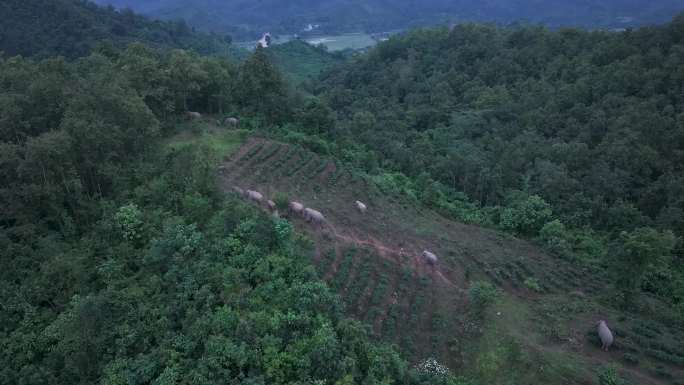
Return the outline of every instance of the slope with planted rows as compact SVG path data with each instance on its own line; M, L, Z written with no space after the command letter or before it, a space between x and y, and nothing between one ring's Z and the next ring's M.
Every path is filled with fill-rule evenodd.
M297 217L290 216L291 221L314 240L315 250L312 256L319 274L340 294L348 314L367 323L375 335L398 345L415 360L436 357L451 368L478 371L484 359L502 349L516 351L515 346L524 346L526 360L546 360L549 366L543 370L527 370L530 374L520 380L534 380L572 376L572 380L592 384L595 369L611 362L623 363L633 357L644 357L646 364L637 366L623 365L624 373L644 384L667 384L683 372L684 349L676 343L684 332L663 327L645 330L644 321L615 313L596 304L610 281L602 274L582 269L546 254L530 243L495 231L451 221L398 197L388 196L338 162L321 157L300 147L261 138L250 138L238 151L224 161L220 169L220 184L225 191L232 191L233 186L259 191L272 200L276 193L286 193L290 201L298 201L323 213L327 223L321 226L310 224ZM471 283L482 280L493 282L504 292L503 298L491 312L485 324L472 319L467 293ZM611 317L618 339L614 351L605 354L597 347L593 331L595 320ZM504 370L505 366L528 365L512 357L499 359L497 370ZM440 261L432 266L421 256L424 249L439 255ZM362 214L354 204L358 200L367 204L369 210ZM532 290L525 284L530 280L540 283L538 290ZM646 332L660 338L645 337Z

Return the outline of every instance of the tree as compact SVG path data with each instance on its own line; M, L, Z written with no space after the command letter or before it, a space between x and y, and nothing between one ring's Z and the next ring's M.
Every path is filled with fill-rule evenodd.
M195 96L201 88L201 84L207 80L208 76L206 72L200 65L196 56L185 50L173 50L168 59L168 73L170 86L174 93L177 101L175 110L188 111L189 105L189 100Z
M270 61L263 48L257 47L256 51L241 65L237 86L238 102L241 107L248 112L258 114L273 122L278 122L290 115L290 108L287 96L287 90L282 76L274 65Z
M552 219L552 211L550 205L537 195L528 195L520 191L509 193L506 199L506 205L502 210L501 215L500 224L504 229L517 232L521 234L535 236L543 226Z
M336 120L333 111L323 102L316 98L308 101L299 115L299 121L301 122L304 131L310 134L325 134L330 132L334 129Z
M648 271L663 265L667 265L670 261L671 253L678 240L671 231L660 231L647 227L642 227L630 232L621 232L619 242L616 247L615 270L617 274L616 285L623 297L624 305L631 305L637 292L641 288L642 280Z

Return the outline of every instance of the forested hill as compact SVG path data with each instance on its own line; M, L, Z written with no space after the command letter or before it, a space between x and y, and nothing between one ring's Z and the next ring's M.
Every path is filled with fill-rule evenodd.
M241 143L246 131L224 131L207 146L198 141L168 143L187 106L205 113L229 111L243 118L244 129L262 124L292 122L294 101L285 94L285 84L261 50L239 66L223 58L202 58L182 50L162 51L135 44L122 51L98 52L71 62L56 57L38 61L23 57L0 58L0 348L0 384L292 384L297 383L344 384L364 383L447 384L448 379L414 372L393 348L370 341L364 326L343 316L339 298L318 279L308 258L312 243L297 235L287 220L274 218L216 189L216 162ZM180 124L182 134L191 135L201 128L199 124Z
M402 0L300 0L290 1L268 0L253 1L241 0L198 0L194 1L178 0L95 0L99 3L131 8L156 18L171 19L183 18L198 28L231 33L241 37L257 37L266 30L276 33L299 33L308 23L318 24L319 28L313 32L328 33L365 31L374 32L445 23L469 21L484 21L508 24L522 20L554 26L582 26L590 28L619 28L666 22L675 13L684 10L684 4L678 0L638 1L628 0L495 0L481 1L459 0L428 0L424 1Z
M152 21L129 10L118 11L111 7L103 8L89 1L75 0L3 0L0 4L0 51L9 56L17 55L46 57L54 55L59 55L71 58L87 55L99 42L108 41L120 47L134 41L142 41L149 45L157 47L192 49L202 54L211 54L234 55L236 50L230 46L230 37L197 33L183 22L170 22Z
M371 170L379 165L412 176L420 199L466 220L497 225L530 236L554 234L551 241L559 254L568 256L587 252L586 228L600 233L589 238L613 240L647 228L684 235L684 21L684 15L679 15L668 25L620 33L592 32L570 29L555 32L539 27L501 29L485 25L459 25L452 29L421 30L390 39L356 61L327 72L316 91L339 117L335 130L324 133L335 142L360 146L355 161ZM682 251L667 269L652 260L651 281L643 287L676 302L684 300ZM559 222L544 230L536 214L552 213ZM537 212L523 222L512 218L512 212ZM474 212L461 210L464 199L481 208ZM595 249L586 256L591 259L604 254ZM619 256L619 247L604 255ZM426 182L432 179L440 182L433 186Z

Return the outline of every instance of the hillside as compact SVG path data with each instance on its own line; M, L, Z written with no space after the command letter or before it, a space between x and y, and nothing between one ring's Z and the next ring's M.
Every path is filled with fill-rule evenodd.
M216 186L217 160L237 149L245 138L245 131L202 137L203 124L186 120L187 106L205 113L222 110L253 118L254 125L292 121L280 79L260 51L238 66L225 58L203 57L181 50L161 51L136 44L109 56L96 53L72 62L62 59L0 58L0 279L0 384L206 384L377 383L384 381L407 384L459 382L453 378L416 371L393 347L372 341L363 325L343 315L338 297L317 276L308 256L312 245L286 221L275 220L238 199L225 196Z
M129 11L118 12L112 8L100 7L89 1L73 0L5 0L0 3L0 14L2 18L0 25L0 51L9 56L19 55L47 57L57 55L73 58L87 55L93 48L105 42L110 42L121 48L133 42L142 42L158 48L176 48L191 49L203 54L217 54L227 56L240 56L237 48L231 47L230 37L198 33L182 22L167 22L153 21Z
M399 181L427 203L462 220L499 226L528 237L551 236L550 245L558 255L587 262L601 260L628 275L617 256L630 252L618 246L629 233L637 234L648 228L660 233L661 245L681 256L681 244L673 240L684 235L684 203L680 195L684 173L681 148L684 144L684 99L680 94L684 81L679 68L684 67L684 14L668 25L620 34L574 30L552 31L537 26L505 29L481 25L461 25L452 29L422 30L391 39L358 60L326 72L315 90L338 117L334 129L318 133L330 141L356 147L345 154L371 172L380 165L410 177L410 182ZM684 272L680 259L665 252L639 266L648 272L636 281L621 281L625 289L638 287L677 304L681 302L680 279L661 281L659 270ZM510 215L537 209L539 217L519 222ZM559 221L552 230L541 223L553 218ZM599 248L578 246L588 240Z
M152 22L141 16L79 0L0 2L0 11L15 17L0 26L2 44L13 50L0 55L0 385L180 385L516 385L684 385L684 18L683 13L664 25L617 32L524 25L464 24L407 31L360 53L334 54L298 41L271 48L257 48L240 62L202 44L210 41L225 49L228 39L195 33L183 22ZM357 27L378 17L420 23L457 2L326 1L307 8L304 1L279 3L199 1L220 18L219 3L255 13L255 22L280 23L282 14L340 11L338 21ZM490 0L465 9L512 15L536 4L539 12L570 12L568 8L546 9L533 0L508 1ZM567 3L600 7L619 4L644 12L672 2L607 1ZM287 208L293 200L321 213L313 222ZM191 2L159 1L165 7Z
M274 65L285 75L292 84L299 84L307 80L312 80L317 79L320 74L337 64L342 64L345 60L344 56L340 55L332 54L323 49L311 45L299 40L294 40L288 43L273 45L266 52Z
M484 21L508 24L523 20L553 26L584 26L592 28L619 28L665 22L675 13L684 10L684 4L677 0L665 0L650 2L627 0L573 1L547 0L492 0L475 2L462 0L397 1L375 0L261 1L234 0L230 1L203 0L192 2L192 7L182 0L96 0L102 4L113 4L118 7L129 7L156 18L173 20L181 17L197 28L232 34L241 39L253 39L265 31L282 34L302 33L305 26L311 23L321 25L316 32L327 34L358 31L377 32L444 23L471 21Z
M258 190L270 198L284 196L324 212L327 222L321 228L289 215L291 221L314 240L315 248L311 256L321 277L341 295L347 314L369 324L377 338L396 344L416 362L432 356L452 368L488 383L501 383L512 380L527 383L594 383L594 372L609 363L621 365L620 374L638 384L669 384L660 378L661 374L677 379L684 375L681 359L671 361L653 352L659 350L684 358L684 353L676 342L684 338L684 330L669 327L645 315L626 317L605 307L605 291L609 277L591 269L581 268L548 254L527 242L493 231L448 220L399 196L383 193L371 182L339 162L316 155L297 146L252 137L220 167L220 185L231 195L234 186ZM610 354L601 352L593 336L594 319L608 317L619 332L620 343ZM494 282L502 291L502 297L479 317L471 289L484 280ZM432 266L421 255L426 248L440 256L439 262ZM355 208L354 200L366 202L370 210L363 215ZM545 370L531 369L533 365Z

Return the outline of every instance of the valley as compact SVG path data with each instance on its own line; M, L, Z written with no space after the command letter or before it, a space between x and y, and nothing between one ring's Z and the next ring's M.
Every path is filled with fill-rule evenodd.
M316 46L321 45L325 46L330 52L349 50L360 50L374 46L377 42L370 34L362 33L349 33L338 35L328 35L302 38L302 40L309 44ZM273 39L272 44L276 45L290 42L297 39L294 35L276 35ZM240 42L235 44L243 49L253 50L256 46L257 40Z

